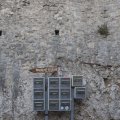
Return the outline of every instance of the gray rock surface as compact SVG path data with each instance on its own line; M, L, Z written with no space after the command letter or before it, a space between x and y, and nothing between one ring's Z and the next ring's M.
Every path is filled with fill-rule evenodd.
M87 99L80 103L75 103L75 120L120 120L120 1L118 0L49 0L0 0L0 30L2 30L2 34L0 37L0 120L43 120L44 118L43 114L38 114L35 112L33 112L32 103L32 91L33 87L32 80L34 76L43 76L43 74L32 74L28 70L36 66L39 67L44 67L52 65L59 65L60 67L59 75L68 76L76 74L78 75L81 74L84 76L84 82L87 87ZM98 33L98 26L104 25L102 24L106 23L110 34L106 38ZM50 120L68 120L70 115L64 113L61 115L52 113L50 116ZM60 37L55 37L54 32L55 28L56 29L60 30Z

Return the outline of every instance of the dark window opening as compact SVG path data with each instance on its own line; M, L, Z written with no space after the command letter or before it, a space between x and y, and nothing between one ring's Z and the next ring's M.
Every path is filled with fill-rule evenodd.
M55 30L55 35L59 35L59 30Z
M2 31L0 29L0 36L2 36Z

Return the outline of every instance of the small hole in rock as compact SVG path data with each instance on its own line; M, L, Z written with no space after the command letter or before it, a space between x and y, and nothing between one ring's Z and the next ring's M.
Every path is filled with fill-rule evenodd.
M55 30L55 35L59 35L59 30Z
M105 85L108 86L106 85L110 84L111 80L109 79L107 78L109 77L105 77L104 79L103 77Z
M0 36L2 36L2 31L0 29Z
M107 82L108 78L103 78L105 82L106 80Z

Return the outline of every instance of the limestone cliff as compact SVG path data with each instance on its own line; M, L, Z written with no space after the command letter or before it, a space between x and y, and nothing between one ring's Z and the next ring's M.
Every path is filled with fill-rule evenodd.
M85 77L84 81L87 87L87 98L81 103L75 103L75 120L120 120L120 0L0 0L0 120L44 120L44 115L33 112L32 103L32 97L33 83L32 81L34 76L41 76L44 74L33 74L28 70L36 66L39 67L43 67L55 65L59 65L60 67L59 75L68 76L76 74L78 75L81 74ZM58 114L57 115L53 113L50 117L50 120L69 120L69 115L64 113L62 116ZM55 28L60 31L59 37L55 37L54 33ZM100 29L103 25L107 25L107 28Z

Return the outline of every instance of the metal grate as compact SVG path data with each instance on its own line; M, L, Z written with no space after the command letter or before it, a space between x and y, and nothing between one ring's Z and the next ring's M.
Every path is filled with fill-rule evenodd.
M69 78L50 77L48 80L48 110L51 111L69 111L71 107L70 108L71 102L71 79Z
M85 99L86 93L85 87L75 87L74 92L74 98L77 99L82 99L80 100Z
M45 78L34 78L33 83L34 87L33 94L33 101L34 101L33 105L33 109L36 111L44 111L45 109Z
M34 78L33 83L34 87L33 92L33 105L34 111L45 111L47 109L49 111L71 111L73 107L72 108L73 98L82 100L85 99L86 92L82 82L83 78L82 76L73 76L73 78L71 82L71 78L59 77L50 77L47 79L46 80L47 81L46 86L46 92L45 90L45 78ZM45 100L45 92L47 96ZM47 105L47 107L44 106ZM71 84L72 81L72 86ZM70 87L73 86L75 87ZM76 87L77 86L79 87Z
M69 111L71 108L71 101L69 100L61 100L60 103L60 109L63 111Z
M74 87L83 86L83 76L73 76L72 81L72 86Z

